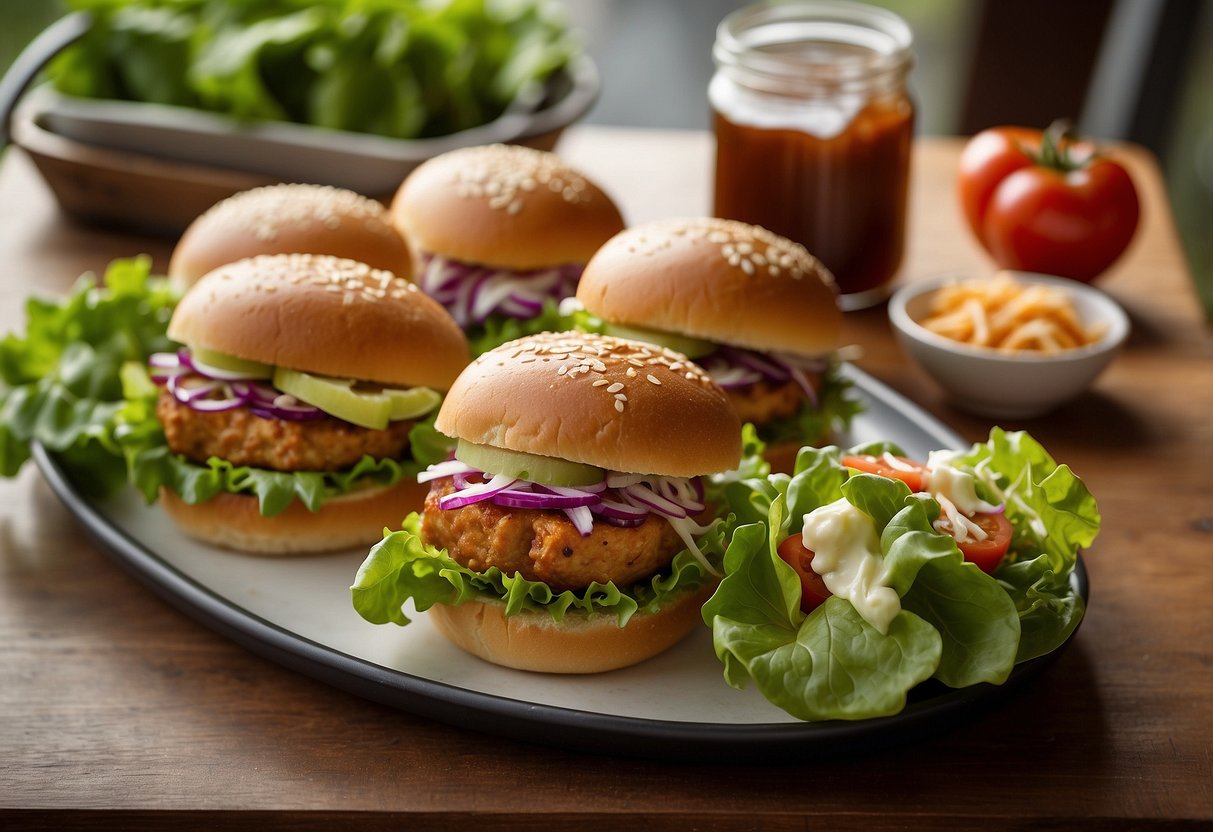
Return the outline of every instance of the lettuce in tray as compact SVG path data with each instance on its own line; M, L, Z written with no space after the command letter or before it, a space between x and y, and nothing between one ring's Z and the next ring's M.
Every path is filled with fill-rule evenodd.
M85 36L62 52L50 66L50 76L57 91L79 97L127 100L188 107L248 119L277 120L404 139L442 136L487 123L502 115L510 104L564 68L579 51L562 18L540 0L446 0L241 0L68 0L69 7L91 13L94 22Z

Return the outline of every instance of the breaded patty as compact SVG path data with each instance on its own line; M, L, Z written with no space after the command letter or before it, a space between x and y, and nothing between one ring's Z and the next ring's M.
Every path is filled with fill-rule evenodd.
M175 452L197 462L204 462L214 455L239 466L249 466L282 471L335 471L350 467L367 454L377 458L399 458L407 451L412 421L392 422L386 430L366 429L334 418L296 422L260 417L243 407L221 412L196 411L177 401L167 391L162 393L157 404L157 415L164 428L168 445Z
M763 380L743 387L724 390L742 422L751 422L757 425L762 425L775 419L790 416L797 412L805 400L804 392L794 380L780 383Z
M421 533L424 542L447 550L452 558L468 568L479 572L495 566L508 575L517 573L528 579L547 583L554 591L583 589L595 581L603 583L612 580L620 587L637 582L663 569L685 545L666 520L652 515L639 527L623 528L595 521L592 534L584 538L561 511L503 508L486 501L447 511L440 509L437 500L455 490L449 479L435 481L425 503Z

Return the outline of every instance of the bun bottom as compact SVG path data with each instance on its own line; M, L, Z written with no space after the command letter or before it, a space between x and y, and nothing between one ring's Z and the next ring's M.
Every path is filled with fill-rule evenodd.
M319 511L311 512L299 500L293 500L284 511L271 517L261 517L257 496L223 493L203 503L190 505L170 490L161 487L160 502L167 514L188 536L216 546L262 556L286 556L329 552L379 542L385 527L397 528L408 513L421 510L429 487L405 478L392 486L370 488L326 501Z
M692 591L664 606L656 614L635 614L624 628L619 627L614 616L607 614L586 617L569 613L561 623L556 623L546 613L526 612L507 618L501 602L469 602L458 606L434 605L426 614L445 637L466 652L498 665L535 672L570 674L598 673L633 665L659 654L680 641L702 622L700 609L716 587L713 581L700 590Z

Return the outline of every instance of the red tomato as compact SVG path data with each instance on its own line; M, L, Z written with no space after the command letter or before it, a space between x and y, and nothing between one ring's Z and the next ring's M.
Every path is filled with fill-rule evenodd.
M898 479L905 483L912 492L921 492L925 489L924 479L927 469L925 465L916 461L900 457L893 457L913 470L902 470L889 465L884 459L868 455L843 457L840 463L846 467L892 479Z
M1000 266L1090 281L1108 268L1126 248L1135 232L1140 210L1136 189L1122 165L1097 153L1091 143L1071 141L1062 125L1054 124L1047 132L1018 127L991 128L972 137L962 153L959 169L959 194L964 213L974 233Z
M1013 526L1003 513L978 513L969 518L987 534L986 540L963 542L957 541L957 545L966 560L973 563L986 573L994 573L1009 549L1013 532ZM946 515L941 515L936 524L937 531L954 535L954 531Z
M814 553L803 545L803 535L795 534L780 543L777 550L780 557L795 570L800 580L802 589L801 610L806 613L810 612L829 598L832 594L820 576L812 570L811 565Z

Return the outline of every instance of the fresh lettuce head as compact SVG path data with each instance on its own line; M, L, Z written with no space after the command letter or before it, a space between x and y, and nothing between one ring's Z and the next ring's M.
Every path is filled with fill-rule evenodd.
M836 447L801 450L793 476L775 475L732 482L725 491L733 512L746 523L736 530L725 553L725 578L702 610L728 683L739 688L752 680L769 700L802 720L859 719L895 714L903 708L910 688L931 677L952 688L1005 681L1015 664L1058 648L1082 619L1083 602L1069 584L1079 547L1089 546L1100 521L1093 499L1067 467L1057 466L1031 437L994 430L988 443L976 445L954 464L971 469L991 496L1004 498L1016 533L1013 552L992 577L966 562L950 536L936 533L932 525L939 513L938 503L926 494L913 494L899 481L849 471L839 463L844 453ZM844 598L832 597L807 615L800 611L800 580L777 552L785 538L800 533L805 514L842 498L869 517L876 528L887 581L900 597L901 609L886 633L879 632ZM852 449L851 453L902 453L896 446L885 443Z

